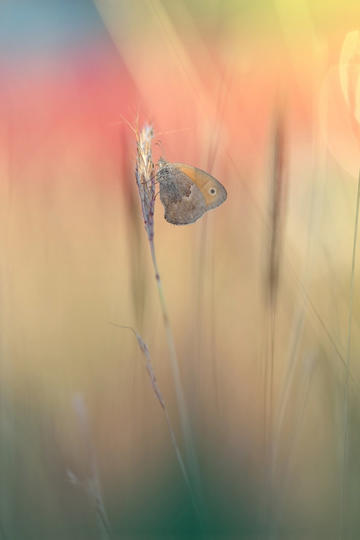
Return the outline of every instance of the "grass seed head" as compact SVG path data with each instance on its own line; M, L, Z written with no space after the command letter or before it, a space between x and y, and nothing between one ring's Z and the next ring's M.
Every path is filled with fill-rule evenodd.
M154 134L153 129L151 125L145 125L139 133L137 133L137 155L135 173L140 199L145 228L151 243L154 235L154 216L155 194L155 173L154 164L152 160L152 141Z

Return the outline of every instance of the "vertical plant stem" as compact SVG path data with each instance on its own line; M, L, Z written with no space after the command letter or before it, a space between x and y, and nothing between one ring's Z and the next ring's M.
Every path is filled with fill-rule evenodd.
M198 492L199 486L199 477L197 463L194 448L190 423L181 378L174 340L172 330L170 324L167 306L158 267L155 249L154 242L150 241L151 254L158 291L162 315L169 352L173 378L175 387L176 395L181 427L184 439L186 453L189 467L195 480L195 485Z
M152 141L154 134L153 129L151 125L145 125L139 133L137 128L132 128L135 134L137 142L137 157L135 171L135 176L140 198L141 207L145 228L148 238L159 298L169 352L171 366L176 395L177 405L181 428L185 447L185 451L190 478L193 484L195 493L197 494L199 502L201 501L200 490L200 481L190 422L184 394L172 330L170 324L167 306L158 267L154 242L154 222L155 200L156 195L155 190L155 168L152 158Z
M179 465L186 484L189 489L192 502L195 510L201 522L201 514L198 507L194 491L192 487L185 463L184 462L176 437L165 401L158 385L154 369L152 365L149 348L138 333L132 327L110 323L123 328L131 330L134 334L137 340L139 346L146 360L146 367L151 383L154 392L156 397L157 398L164 413L171 439Z
M345 516L346 498L345 494L346 490L348 462L348 450L349 428L349 393L350 371L351 348L352 332L352 324L353 308L356 255L359 215L360 197L360 171L359 173L356 206L352 255L352 260L351 277L349 298L348 330L345 363L345 382L344 386L343 415L344 426L343 439L343 449L342 468L341 489L340 496L341 500L340 517L339 538L342 539L345 537Z
M276 326L279 286L283 230L285 215L285 192L286 160L284 114L281 106L275 111L273 141L272 170L270 185L270 198L269 203L270 215L269 248L266 273L265 289L267 300L267 307L269 336L268 349L264 377L264 425L265 459L266 511L270 535L273 505L272 494L274 488L273 465L274 413L274 385Z
M272 525L272 533L275 537L275 538L279 536L279 528L286 513L284 509L284 505L289 487L289 483L291 468L294 458L296 448L300 446L298 444L305 417L305 413L308 403L311 386L311 382L315 368L316 359L314 353L309 353L303 363L306 370L304 378L304 383L300 385L303 390L303 399L298 408L294 424L294 428L290 440L290 444L287 455L285 458L281 473L281 482L280 497L274 509L274 517Z
M102 491L96 453L92 438L90 422L88 413L84 398L81 394L76 394L73 400L73 404L77 417L79 428L87 447L90 473L86 481L82 484L91 502L94 507L96 518L101 540L110 540L112 536L111 528L105 507Z

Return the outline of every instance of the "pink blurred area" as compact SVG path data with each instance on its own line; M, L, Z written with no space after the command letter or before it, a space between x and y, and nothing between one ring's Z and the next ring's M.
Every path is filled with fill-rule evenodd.
M85 145L89 145L89 149L98 160L115 156L122 152L118 134L119 129L117 125L136 93L131 78L119 58L101 45L77 55L64 57L54 65L33 60L30 66L24 66L24 70L13 72L10 66L1 66L1 74L0 107L3 147L10 152L13 163L26 174L27 167L31 167L31 161L40 159L44 167L50 165L54 168L64 157L69 150L74 151L77 146L80 150Z
M279 106L285 109L293 136L311 145L312 134L318 120L318 108L321 97L320 91L332 63L338 61L342 37L339 31L329 40L323 30L315 39L299 28L295 47L273 22L267 26L253 27L254 34L244 26L241 34L232 27L226 33L227 20L217 31L210 29L197 33L195 24L183 6L182 20L179 9L177 16L181 25L188 20L188 27L177 27L176 12L170 15L170 22L160 31L155 18L145 14L137 27L126 28L130 11L120 4L118 19L114 21L115 32L106 18L106 9L97 11L80 2L83 7L71 21L71 38L67 47L53 48L46 54L46 45L26 55L26 44L20 45L15 60L11 50L0 57L0 105L2 146L11 151L12 159L19 168L41 154L44 166L49 160L54 168L67 149L88 145L92 158L109 160L115 164L122 160L123 149L129 156L129 148L122 143L132 137L122 118L134 124L138 116L140 122L153 122L159 146L158 152L170 160L188 162L203 168L213 167L217 159L217 172L224 173L231 161L238 169L258 175L265 166L274 110ZM345 126L338 135L338 129L331 130L330 148L351 146L352 134ZM54 11L33 10L36 24L44 17L43 25L56 28L55 14L62 13L59 7ZM329 103L329 125L336 122L336 116L342 105L341 100ZM66 43L68 26L56 30ZM88 29L85 22L80 23L85 12L89 18ZM334 100L334 93L330 88L330 99ZM98 29L92 36L91 27ZM19 37L23 28L18 26Z
M17 172L14 176L15 181L23 181L36 159L46 175L49 167L53 170L65 157L67 152L83 151L86 146L91 160L111 162L116 166L122 160L123 148L132 162L135 151L135 141L132 153L124 143L124 139L131 140L132 134L122 119L126 118L130 123L152 121L159 146L158 152L170 160L184 161L205 168L212 167L216 157L219 161L216 171L223 172L231 159L239 169L255 170L262 165L275 103L284 94L290 95L297 123L311 122L311 113L308 97L311 87L311 79L297 76L292 80L284 59L280 59L278 45L265 41L260 46L252 40L239 42L239 55L228 55L228 51L220 50L215 36L208 35L206 44L188 34L190 55L185 51L182 59L177 57L177 51L167 44L166 36L157 36L155 26L141 39L137 36L131 51L126 40L122 48L117 47L98 14L97 24L103 29L101 35L96 35L45 55L43 50L21 55L15 59L12 54L2 55L0 62L1 86L0 90L1 146L10 155ZM38 170L31 181L42 175ZM107 183L106 174L101 181ZM299 77L304 85L299 87Z

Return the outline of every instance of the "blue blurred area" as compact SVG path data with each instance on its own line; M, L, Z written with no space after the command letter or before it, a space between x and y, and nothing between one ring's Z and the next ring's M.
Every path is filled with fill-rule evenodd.
M92 1L88 0L5 0L0 3L0 57L9 60L25 60L34 56L47 58L56 56L66 53L71 49L83 46L99 39L107 39L107 32L99 15Z

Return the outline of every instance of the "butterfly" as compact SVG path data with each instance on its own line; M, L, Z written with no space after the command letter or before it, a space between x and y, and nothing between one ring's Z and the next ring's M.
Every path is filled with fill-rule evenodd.
M165 219L170 223L177 225L183 225L192 223L199 219L204 213L222 204L227 199L227 193L225 187L211 175L200 169L192 166L181 163L171 163L161 158L158 162L157 180L159 181L160 189L160 198L165 210Z

